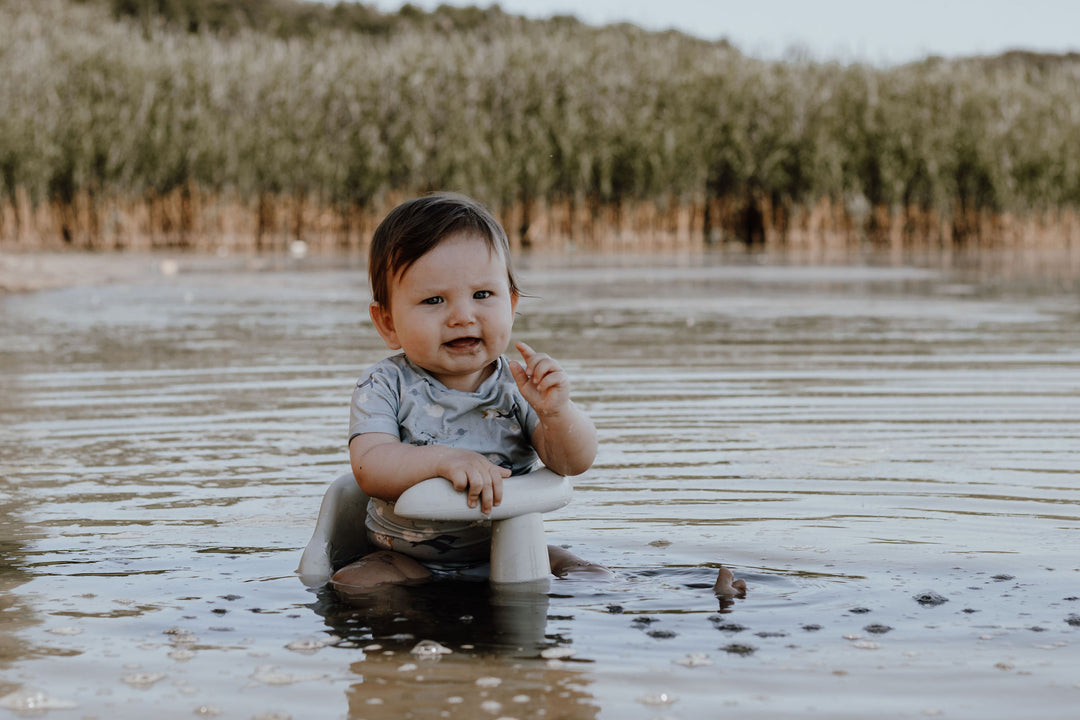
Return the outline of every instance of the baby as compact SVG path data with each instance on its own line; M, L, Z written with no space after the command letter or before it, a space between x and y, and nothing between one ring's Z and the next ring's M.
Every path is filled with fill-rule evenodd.
M389 348L401 352L374 365L359 380L352 396L349 449L352 470L362 490L371 498L366 519L367 537L378 550L337 571L331 580L339 589L362 590L385 584L421 582L436 572L483 573L490 553L491 528L488 522L430 522L407 519L394 514L394 501L409 487L431 477L444 477L485 513L501 503L503 478L533 471L540 462L558 474L573 476L588 470L597 455L597 432L590 418L572 402L568 375L554 359L519 342L515 345L524 363L505 358L519 296L505 231L487 210L466 196L433 193L396 207L377 228L370 247L369 274L374 299L369 310L374 326ZM553 545L548 549L552 573L559 577L571 572L608 572Z

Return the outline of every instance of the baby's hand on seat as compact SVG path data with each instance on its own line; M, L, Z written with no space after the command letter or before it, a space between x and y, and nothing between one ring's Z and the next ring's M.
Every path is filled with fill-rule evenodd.
M470 508L479 506L482 513L489 514L493 508L502 502L502 479L511 476L511 471L494 464L482 455L468 450L447 448L447 454L440 466L440 475L450 481L456 490L466 492L467 496L467 503Z

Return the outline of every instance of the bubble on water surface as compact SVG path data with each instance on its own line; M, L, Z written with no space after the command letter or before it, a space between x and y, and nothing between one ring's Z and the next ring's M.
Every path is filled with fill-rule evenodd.
M123 677L122 681L134 687L141 688L148 688L166 677L165 673L151 672L139 672L129 674Z
M51 710L64 710L77 708L77 704L72 702L52 697L41 691L35 690L18 690L0 698L0 707L18 713L39 713Z
M411 649L411 654L422 659L438 659L443 655L452 654L452 650L433 640L422 640Z
M499 686L502 682L501 678L489 676L485 676L476 679L475 684L480 687L487 688L493 688Z
M682 658L677 659L673 661L674 663L688 667L710 666L714 664L707 654L703 653L689 653Z
M488 700L481 703L481 708L487 712L494 714L499 713L502 709L502 704L497 701L493 700Z
M576 649L565 647L551 647L541 651L541 657L547 659L563 659L571 657L576 654Z
M308 639L306 640L297 640L289 643L284 647L291 651L303 654L313 654L325 647L330 643L324 639Z
M198 637L190 630L184 628L174 627L163 631L163 634L170 636L172 642L177 645L191 645L198 642Z
M661 692L662 693L649 694L638 697L636 702L649 706L665 706L677 702L677 698L669 693Z
M315 674L301 675L279 672L276 666L259 666L252 675L251 678L264 684L277 686L294 684L300 682L322 679L326 677L324 674Z

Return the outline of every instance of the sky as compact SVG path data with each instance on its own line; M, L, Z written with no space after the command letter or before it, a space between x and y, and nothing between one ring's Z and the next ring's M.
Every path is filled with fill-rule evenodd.
M934 55L949 57L994 54L1015 48L1046 52L1080 52L1080 3L1076 0L890 0L884 3L871 0L518 0L502 0L497 3L504 11L531 17L572 14L584 22L595 25L628 21L651 30L676 29L710 40L726 38L745 54L768 59L782 59L793 47L809 54L812 59L868 62L882 65L897 64ZM412 4L429 10L443 3L487 7L495 3L451 0L412 0ZM364 0L386 11L397 10L403 3L396 0Z

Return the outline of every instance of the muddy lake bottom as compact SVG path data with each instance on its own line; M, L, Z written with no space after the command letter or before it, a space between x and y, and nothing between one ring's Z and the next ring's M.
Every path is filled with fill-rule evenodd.
M169 271L118 283L0 297L0 504L0 717L115 718L658 718L1074 718L1080 699L1080 272L1076 257L1026 266L990 258L851 258L823 263L788 256L718 252L691 255L522 257L517 260L524 290L513 335L558 358L574 379L575 397L597 422L602 446L596 466L575 481L574 502L544 519L549 540L615 570L614 580L552 580L548 592L515 592L481 583L442 581L347 602L326 588L306 589L294 573L328 483L345 469L349 394L360 371L388 353L367 320L364 267L353 258L170 259ZM710 590L720 564L748 582L747 597L719 600Z

